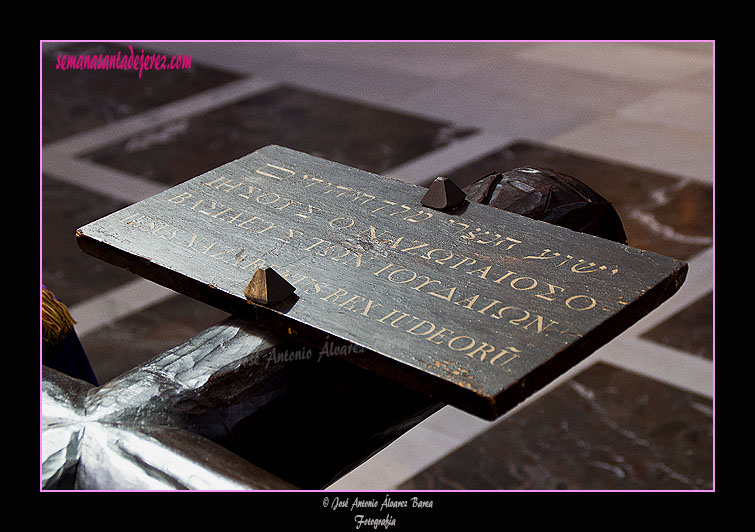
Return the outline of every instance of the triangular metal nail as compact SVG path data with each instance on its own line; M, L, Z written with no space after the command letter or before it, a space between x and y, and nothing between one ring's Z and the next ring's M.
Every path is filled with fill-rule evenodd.
M265 305L271 305L282 301L294 293L295 287L288 282L270 267L257 269L248 285L244 290L244 294L247 299L253 302Z
M437 177L430 186L428 191L421 201L422 205L431 208L441 210L452 209L461 205L466 200L466 195L452 180L442 177Z

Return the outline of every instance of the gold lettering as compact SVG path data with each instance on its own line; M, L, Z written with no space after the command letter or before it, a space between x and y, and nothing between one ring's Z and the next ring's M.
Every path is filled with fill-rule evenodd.
M367 300L367 304L361 313L362 315L367 316L368 316L369 312L373 305L382 306L382 304L376 303L372 300Z
M407 332L416 336L424 336L431 333L435 330L435 326L433 323L426 320L421 320L419 323L407 330ZM413 332L425 325L429 325L431 329L421 332Z
M529 290L537 286L538 283L536 279L529 277L517 277L510 282L511 287L517 290ZM528 286L520 287L516 286L517 283L523 280L529 280L532 282Z
M492 300L494 301L482 309L478 310L479 313L485 314L487 310L496 305L497 304L501 303L501 301L496 300Z
M418 286L412 288L413 290L420 291L420 289L431 283L441 283L441 281L437 280L430 279L430 277L428 276L422 275L419 277L425 277L427 280L419 285L416 285Z
M496 350L496 348L486 342L482 342L478 347L466 355L474 358L477 353L481 352L480 360L484 362L486 355Z
M313 249L321 244L326 243L326 241L329 245L331 243L327 241L319 238L315 238L318 242L306 248L304 248L308 251Z
M244 228L246 227L248 223L256 221L262 221L261 219L256 216L252 216L252 217L236 226Z
M355 223L353 219L342 217L337 217L329 221L330 227L339 229L348 228L352 227ZM334 223L338 220L346 220L346 223L339 223L337 227Z
M443 338L444 333L449 333L453 335L454 331L443 327L432 335L425 339L435 344L439 345L445 342ZM434 340L438 336L439 342Z
M590 309L597 305L597 301L593 298L589 296L583 295L577 295L569 298L565 301L565 305L573 310L582 311ZM584 298L588 300L587 306L579 308L572 305L573 301L580 299L580 298Z
M479 293L473 296L473 297L458 301L453 304L459 305L468 309L473 310L473 308L472 307L479 297ZM469 302L468 303L463 305L461 304L465 302Z
M210 187L214 186L216 190L220 190L221 188L225 188L228 192L244 185L244 182L239 182L233 185L234 181L232 179L221 176L213 181L207 183L203 183L205 186Z
M439 298L444 299L450 302L452 297L456 291L456 287L452 287L448 289L448 294L444 296L439 292L443 292L445 290L442 290L438 292L429 292L429 294Z
M472 348L476 344L475 339L469 336L461 335L453 338L448 341L448 347L453 350L458 351L464 351ZM465 339L470 341L468 344L462 347L454 347L453 344L459 340L465 341Z
M335 302L339 297L347 294L348 292L345 290L341 288L337 288L335 292L334 292L328 296L323 298L319 298L325 301L326 301ZM333 301L331 301L331 298L334 298Z
M359 300L363 300L367 299L361 296L355 295L349 299L339 304L339 307L344 307L349 304L352 303L352 307L345 309L355 311L353 304L354 301Z
M169 199L168 201L173 203L180 204L184 202L184 200L185 200L192 197L192 193L186 192L178 195L174 197Z
M401 250L402 252L406 252L428 246L428 245L429 244L418 241L415 240L414 243L419 243L419 245L409 247ZM418 255L414 253L409 253L411 255L416 255L414 256Z
M516 273L509 270L505 275L495 280L494 282L499 284L505 279L511 275L513 275Z
M473 275L480 271L479 277L483 279L487 279L487 275L492 267L492 265L489 265L489 266L475 270L470 271L465 273L471 275Z
M537 323L537 329L536 333L538 334L552 325L559 323L551 319L549 324L543 327L544 318L537 314L535 320L523 326L523 329L528 329L533 323Z
M290 174L288 177L295 175L294 171L269 163L265 163L267 164L263 168L273 168L281 171ZM282 180L284 176L272 174L268 172L264 171L260 168L256 169L256 173L278 180Z
M555 295L555 289L559 289L562 293L564 290L564 288L548 283L546 283L550 289L547 293L543 293L535 294L535 298L536 297L549 301L553 301L555 299L552 297L546 297Z
M395 264L391 263L389 264L380 270L374 273L373 275L378 276L386 270L394 265Z
M513 347L508 347L501 350L497 355L490 359L490 364L494 365L497 360L509 352L513 355L498 365L500 366L504 366L513 360L520 356L516 353L521 353L520 350ZM507 368L503 368L510 372L511 370Z
M453 266L449 267L452 269L456 269L463 264L468 263L471 265L476 263L477 261L474 259L467 257L464 258L464 259L457 263Z
M398 284L402 284L407 283L413 281L417 277L416 273L410 270L401 268L403 269L398 269L391 272L387 277L390 281ZM394 280L393 277L396 274L401 272L408 272L412 275L410 278L403 280Z

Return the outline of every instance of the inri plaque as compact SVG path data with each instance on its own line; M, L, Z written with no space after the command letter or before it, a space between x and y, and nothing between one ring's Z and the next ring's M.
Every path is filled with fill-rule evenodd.
M480 416L492 420L558 376L670 297L683 283L687 268L684 262L478 204L468 204L450 213L422 206L426 189L277 146L268 146L78 229L78 245L86 252L180 292L237 314L254 310L248 315L327 353L349 353L348 359ZM256 305L243 293L258 268L271 268L295 287L295 294L272 306Z

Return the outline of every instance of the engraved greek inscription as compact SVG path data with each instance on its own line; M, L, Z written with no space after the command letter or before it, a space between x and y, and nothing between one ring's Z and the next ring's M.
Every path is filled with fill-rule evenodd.
M448 340L447 344L449 348L455 351L465 351L471 349L477 343L473 337L464 335L460 335L452 338Z
M570 309L578 311L582 311L594 308L597 304L597 301L593 298L589 296L583 295L577 295L567 298L564 304Z
M369 255L365 257L363 253L354 249L354 246L347 242L346 244L336 243L318 238L314 238L315 242L304 249L313 252L318 256L327 257L335 262L346 263L353 259L354 266L358 268L364 263L372 261L375 256Z
M450 260L454 257L454 253L450 251L442 249L434 249L429 251L421 257L430 260L434 260L435 263L439 264L443 264ZM439 258L437 257L438 253L434 258L433 255L436 252L441 252L440 255L446 255Z
M553 325L559 323L550 319L548 325L543 326L544 321L543 317L539 315L535 315L535 318L530 322L522 326L523 329L528 330L534 324L536 324L536 333L539 334L545 330Z
M259 217L255 216L252 216L252 217L238 224L237 223L237 227L246 228L248 227L248 224L253 224L253 223L258 221L262 221Z
M514 279L508 284L514 289L517 290L530 290L536 287L538 283L536 279L529 277L518 277Z
M242 187L247 184L242 181L236 182L232 179L221 176L214 180L209 182L201 183L205 186L218 190L222 190L230 192L240 187ZM251 185L249 188L251 189Z
M411 255L418 255L415 253L408 253L411 251L425 247L426 247L430 244L414 240L413 244L418 244L405 248L401 249L401 251L407 253Z
M194 195L188 192L184 192L184 193L179 194L167 200L169 202L177 204L182 204L185 200L190 198Z
M450 302L455 293L457 289L456 287L451 287L444 290L440 290L436 292L432 291L428 294L445 300Z
M388 280L395 283L400 284L404 284L412 281L417 278L417 273L407 269L401 268L393 271L387 275Z
M454 302L455 305L458 305L468 309L473 310L473 306L479 298L479 294L475 294L474 296Z
M175 238L180 230L179 228L160 220L156 220L146 215L135 213L119 220L119 222L138 230L158 237L162 239L171 239Z
M389 232L384 231L379 235L377 235L377 231L374 226L370 225L368 229L357 235L357 238L368 239L373 242L378 243L382 245L392 244L388 247L395 249L404 237L399 237L398 239L388 238L383 237Z
M467 264L471 265L475 264L478 260L467 257L464 257L462 260L450 267L452 269L457 269L462 265Z
M434 283L441 283L441 281L432 279L428 276L424 275L420 275L419 277L424 277L426 280L420 284L414 287L411 288L414 290L419 291L426 286L431 284Z
M466 272L469 275L476 275L479 277L483 279L487 279L487 275L490 271L493 265L489 265L489 266Z
M556 293L556 289L559 289L559 294L564 292L564 288L554 285L550 283L545 283L548 287L547 292L543 292L535 294L535 298L536 297L549 301L554 301Z

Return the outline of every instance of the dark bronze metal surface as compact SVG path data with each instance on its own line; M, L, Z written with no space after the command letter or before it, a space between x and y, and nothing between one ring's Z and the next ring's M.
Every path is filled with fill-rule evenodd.
M82 250L205 302L247 317L319 350L329 343L353 348L348 361L485 418L495 418L581 360L670 297L685 279L686 263L478 203L476 199L452 213L422 209L421 200L428 190L276 146L269 146L83 227L76 233ZM271 266L296 288L296 296L271 306L256 306L250 314L244 293L251 271ZM585 208L555 200L561 189L553 186L525 197L528 202L539 196L543 219L564 220ZM497 207L495 186L487 182L484 196ZM576 197L590 207L602 202L580 192ZM513 186L536 188L519 175Z

